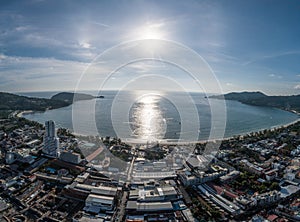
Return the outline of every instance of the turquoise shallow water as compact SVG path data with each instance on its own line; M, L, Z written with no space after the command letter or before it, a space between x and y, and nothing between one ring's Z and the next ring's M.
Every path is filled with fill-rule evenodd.
M211 111L211 105L218 107L222 107L222 101L214 99L209 100L205 98L204 94L198 93L190 93L192 101L186 101L187 97L182 93L170 93L154 94L143 96L134 92L123 92L117 97L115 91L105 91L100 94L106 97L103 99L84 101L79 101L70 106L54 110L39 113L25 114L25 118L43 123L47 120L51 119L55 121L58 127L64 127L73 130L75 120L76 122L76 133L88 135L93 134L97 134L101 136L117 136L121 138L148 140L154 141L163 139L174 140L181 138L187 141L189 140L194 141L196 134L198 140L203 140L208 139L211 130L222 130L222 119L226 124L224 137L228 137L253 131L258 131L263 129L267 129L292 122L299 118L296 114L273 108L251 106L240 103L236 101L226 101L226 106L225 113L218 113L212 120ZM45 97L49 97L55 93L52 92L43 93L25 94L30 96ZM197 113L197 118L192 114L195 106ZM72 118L72 113L76 107L76 116ZM97 132L92 128L96 124ZM217 124L210 124L213 120ZM95 118L90 117L94 114ZM214 125L213 129L210 127Z

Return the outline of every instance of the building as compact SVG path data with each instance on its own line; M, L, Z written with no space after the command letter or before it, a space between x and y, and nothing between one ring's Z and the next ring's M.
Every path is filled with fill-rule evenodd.
M95 186L86 184L82 184L75 182L73 182L70 186L69 188L73 191L71 192L79 192L88 194L92 194L106 196L115 197L117 193L117 187L107 186L102 185L98 186Z
M59 140L56 135L55 129L55 125L54 121L50 120L45 122L45 133L44 142L43 153L47 155L47 156L56 157L58 156L59 146Z
M222 182L226 182L231 181L238 177L240 175L240 171L235 170L225 175L220 177L220 179Z
M178 172L178 176L180 180L183 184L185 186L196 185L201 183L201 179L198 177L197 177L194 175L189 171L184 171L179 173Z
M221 177L222 176L223 176L227 173L225 172L227 171L223 170L219 172L210 173L206 173L202 171L197 174L194 173L194 174L189 171L185 171L178 173L179 178L180 180L183 184L185 186L195 185L211 181Z
M248 171L255 174L260 175L263 173L264 169L261 167L248 161L247 159L244 159L240 161L242 166Z
M89 194L85 202L85 206L84 210L88 212L97 213L98 213L101 211L109 211L113 210L114 204L114 197L105 196L92 194Z
M68 151L64 151L60 153L60 159L66 162L72 163L75 164L79 164L81 160L81 158L80 154Z
M281 188L280 193L280 197L283 198L287 198L294 195L298 194L300 192L300 188L297 186L290 184L291 185L283 186Z
M284 176L284 178L290 181L293 181L295 179L296 175L296 174L291 172L287 172Z
M171 212L173 211L173 207L171 202L170 201L164 202L146 202L148 203L142 202L132 201L128 201L126 206L126 210L127 212L146 213L154 213Z
M254 203L254 202L254 201L245 195L241 195L237 197L236 196L235 200L243 210L249 209L249 208L253 207ZM257 204L257 202L255 202L255 204Z
M200 170L198 169L202 170L206 168L205 167L209 164L209 161L205 156L201 155L192 155L186 160L186 164L193 170Z
M135 200L139 202L146 202L173 201L178 200L179 196L177 192L173 186L164 186L162 187L156 187L153 189L149 189L145 188L143 189L131 190L129 194L129 200Z
M266 172L265 173L265 178L269 181L270 181L276 178L278 175L277 171L279 171L277 169L274 169L270 170Z
M254 205L264 206L262 205L264 205L273 203L279 201L281 197L281 193L278 191L274 190L269 192L260 194L252 197L252 198Z
M7 152L5 156L5 160L7 164L11 164L15 162L16 158L15 157L15 153L11 152Z

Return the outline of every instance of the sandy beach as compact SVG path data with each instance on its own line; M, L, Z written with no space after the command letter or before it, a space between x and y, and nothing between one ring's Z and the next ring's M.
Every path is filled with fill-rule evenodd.
M34 113L34 111L30 110L25 110L27 111L22 111L16 114L18 115L15 116L19 117L23 117L23 115Z

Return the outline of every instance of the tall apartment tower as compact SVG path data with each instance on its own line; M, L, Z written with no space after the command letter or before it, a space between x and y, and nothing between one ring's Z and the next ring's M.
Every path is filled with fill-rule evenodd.
M59 140L56 135L55 130L55 125L54 121L50 120L45 122L45 131L44 144L43 153L49 156L56 157L58 157L59 145Z

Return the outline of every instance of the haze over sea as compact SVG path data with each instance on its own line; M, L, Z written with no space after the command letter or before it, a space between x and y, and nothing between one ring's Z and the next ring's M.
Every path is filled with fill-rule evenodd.
M189 118L193 104L189 107L179 103L184 100L184 93L180 92L165 92L161 95L156 94L139 98L135 92L127 91L122 93L122 97L116 99L116 91L104 91L100 93L105 98L96 100L95 115L96 125L100 136L107 136L148 141L164 140L177 141L181 136L188 140L195 140L190 135L195 134L195 126L193 117ZM225 133L224 137L228 137L271 128L290 123L298 119L298 115L285 111L274 108L267 107L249 106L236 101L226 101L226 108L227 112ZM76 128L76 133L87 135L93 135L97 134L91 129L93 124L88 117L92 114L92 110L86 109L95 101L91 100L84 101L78 101L74 104L70 106L44 112L38 112L24 115L25 118L42 123L50 119L55 121L58 127L64 127L73 130L72 119L72 109L75 104L79 114L76 118L82 119L80 126ZM221 105L221 101L216 99L207 99L203 93L190 93L198 113L200 125L196 133L199 140L207 140L211 129L211 114L209 102L215 106ZM22 95L38 97L49 98L57 92L36 92L32 93L18 93ZM131 106L130 110L117 109L112 109L114 102L122 107ZM176 107L165 97L176 98L177 103ZM185 120L188 124L183 131L182 124ZM189 117L182 120L179 116ZM113 122L121 122L116 126ZM96 91L89 94L97 95ZM180 105L180 114L178 108ZM216 128L212 130L220 130ZM129 126L129 131L126 126ZM124 114L126 119L124 121Z

